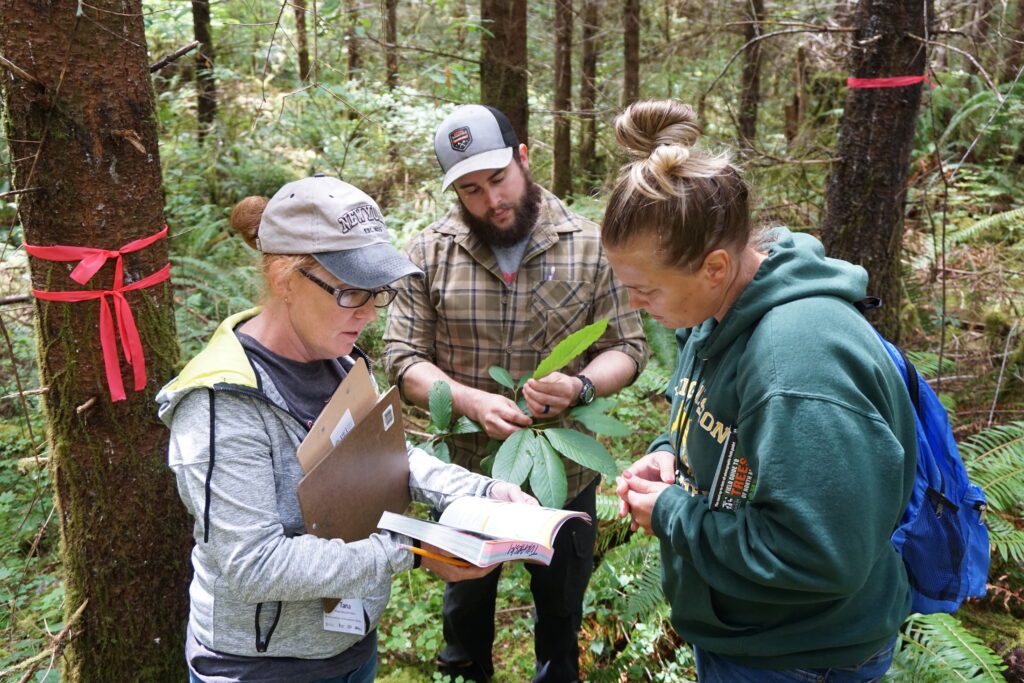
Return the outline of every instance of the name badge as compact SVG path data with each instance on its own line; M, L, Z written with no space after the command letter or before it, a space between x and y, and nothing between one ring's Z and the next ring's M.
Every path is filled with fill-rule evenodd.
M353 634L362 636L367 634L362 599L342 599L332 611L323 615L324 621L323 628L328 631Z

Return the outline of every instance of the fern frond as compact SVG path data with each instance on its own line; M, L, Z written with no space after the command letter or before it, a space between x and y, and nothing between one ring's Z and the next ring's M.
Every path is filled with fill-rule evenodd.
M942 613L926 615L914 614L907 620L902 638L901 652L910 658L923 657L929 660L928 669L941 674L938 680L990 681L994 683L1006 683L1001 673L1006 667L1001 658L989 648L976 636L971 633L952 615Z
M1024 492L1024 421L1017 421L1004 425L999 425L967 438L957 446L972 480L984 490L990 506L995 510L1016 515L1018 506Z
M1020 564L1024 562L1024 531L1010 530L997 530L998 526L989 522L989 540L991 546L1004 562Z
M931 378L936 377L939 373L939 355L931 352L917 351L907 351L907 356L917 369L920 374L926 378ZM947 357L943 357L941 367L942 373L951 373L955 371L956 365L953 360Z
M612 495L598 494L596 497L596 510L598 519L604 522L618 521L619 497Z
M664 599L661 583L661 570L660 555L656 555L656 559L646 565L638 578L629 587L629 592L627 596L623 617L626 622L634 621Z
M1024 218L1024 208L1017 208L986 217L969 225L947 233L947 238L951 243L958 244L968 241L989 230L994 230L1009 226L1016 229Z

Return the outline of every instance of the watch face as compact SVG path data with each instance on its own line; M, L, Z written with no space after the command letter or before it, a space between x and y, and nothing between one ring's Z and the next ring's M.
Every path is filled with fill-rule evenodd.
M581 379L582 385L578 399L578 403L582 405L590 404L595 399L595 388L593 384L589 379L581 375L577 375Z

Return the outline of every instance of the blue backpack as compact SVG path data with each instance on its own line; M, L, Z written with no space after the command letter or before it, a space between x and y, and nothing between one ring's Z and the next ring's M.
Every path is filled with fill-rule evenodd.
M952 433L946 409L928 384L921 380L916 369L901 349L878 335L904 379L914 406L918 449L917 469L913 492L899 525L892 535L891 541L904 560L912 592L912 611L924 614L941 612L954 613L966 597L984 597L990 558L989 532L982 519L988 504L981 488L970 482Z

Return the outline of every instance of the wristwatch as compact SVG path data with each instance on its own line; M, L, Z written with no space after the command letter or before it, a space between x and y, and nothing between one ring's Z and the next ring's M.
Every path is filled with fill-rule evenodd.
M581 373L574 376L582 382L582 385L576 401L576 405L589 405L594 400L596 393L595 387L592 381Z

